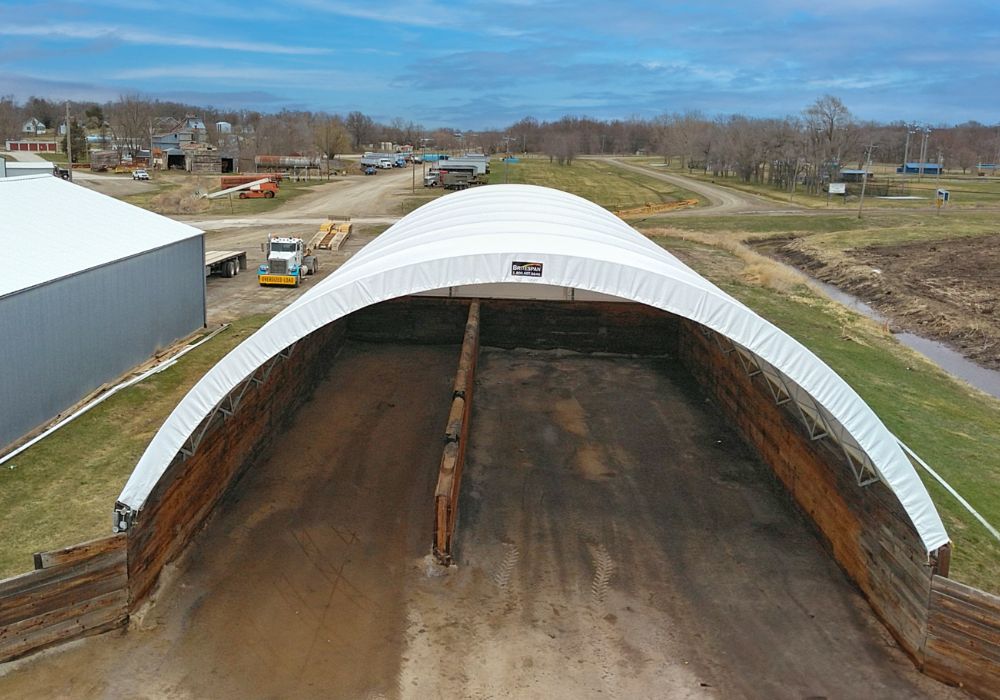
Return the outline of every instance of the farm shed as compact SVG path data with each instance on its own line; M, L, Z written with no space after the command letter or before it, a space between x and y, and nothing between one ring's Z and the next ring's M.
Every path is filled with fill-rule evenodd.
M31 176L47 175L52 176L53 172L53 164L47 161L30 161L22 162L6 161L0 169L0 178L11 178ZM5 160L0 157L0 161Z
M0 197L6 203L0 222L0 242L8 257L19 262L9 265L0 283L0 354L0 446L8 445L61 413L105 383L111 382L161 349L205 325L204 247L202 231L51 176L0 178Z

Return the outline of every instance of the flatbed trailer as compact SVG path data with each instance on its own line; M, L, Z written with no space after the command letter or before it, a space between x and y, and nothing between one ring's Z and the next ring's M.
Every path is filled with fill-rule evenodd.
M227 278L235 277L242 270L247 270L247 255L246 251L205 251L205 276L218 275Z

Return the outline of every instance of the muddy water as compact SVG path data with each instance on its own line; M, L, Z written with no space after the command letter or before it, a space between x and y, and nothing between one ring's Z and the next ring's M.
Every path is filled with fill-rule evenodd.
M894 337L902 344L918 352L950 374L961 379L980 390L1000 399L1000 372L983 367L967 359L962 355L944 344L915 334L905 333L894 333ZM801 270L797 270L832 299L880 323L886 323L888 319L869 305L856 297L834 286L807 275Z

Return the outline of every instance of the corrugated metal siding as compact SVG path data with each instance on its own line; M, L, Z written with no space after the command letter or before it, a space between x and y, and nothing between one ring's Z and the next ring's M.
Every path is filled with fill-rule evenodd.
M115 379L152 356L156 351L202 327L205 321L205 293L203 237L197 236L166 247L17 293L0 300L0 446L6 445L65 410L99 386ZM31 264L44 264L44 256Z

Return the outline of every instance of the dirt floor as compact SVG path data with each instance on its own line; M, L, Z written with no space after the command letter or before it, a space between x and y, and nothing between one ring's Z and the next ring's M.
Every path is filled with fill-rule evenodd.
M242 481L170 575L155 604L129 632L96 637L8 666L0 680L0 697L149 698L675 698L964 697L916 673L771 479L670 361L483 349L459 521L457 566L445 572L427 561L432 525L432 494L458 348L349 344L337 359L336 368L277 443L294 447L270 453Z
M981 237L967 237L890 246L872 246L848 251L836 259L827 259L813 248L806 249L792 241L772 249L780 259L805 270L810 274L858 297L889 318L894 331L906 331L947 343L967 357L988 368L1000 370L1000 234Z

